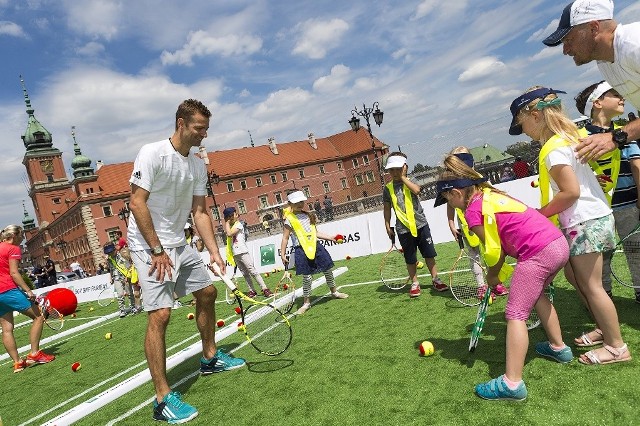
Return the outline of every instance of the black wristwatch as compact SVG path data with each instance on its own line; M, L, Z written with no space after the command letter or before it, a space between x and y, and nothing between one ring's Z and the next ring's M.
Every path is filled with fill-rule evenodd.
M622 149L628 145L628 141L627 140L628 136L627 132L626 132L620 128L618 128L612 131L612 139L614 143L618 146L618 149Z
M151 251L152 255L161 255L164 253L164 249L161 244L152 248Z

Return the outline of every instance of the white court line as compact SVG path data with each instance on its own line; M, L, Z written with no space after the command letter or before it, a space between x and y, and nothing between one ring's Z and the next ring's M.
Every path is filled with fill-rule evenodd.
M151 380L150 372L148 368L117 384L110 388L70 409L45 423L48 426L64 426L72 424L102 407ZM201 342L196 342L166 359L166 368L168 370L196 355L201 352ZM220 341L232 334L236 332L236 326L233 324L223 328L217 333ZM326 281L323 276L312 282L312 289L318 287ZM340 275L348 270L345 266L333 270L334 276ZM285 304L284 300L281 304Z

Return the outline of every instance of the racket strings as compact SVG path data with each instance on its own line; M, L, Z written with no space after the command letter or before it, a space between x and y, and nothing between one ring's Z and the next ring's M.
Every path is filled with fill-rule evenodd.
M394 249L388 252L381 261L380 270L380 277L385 286L393 290L399 290L406 286L409 280L406 262L405 262L404 257L399 251Z
M245 314L245 327L246 333L249 337L252 345L261 352L268 355L276 355L281 353L286 350L290 343L292 334L289 322L280 312L268 306L259 307L253 312ZM248 311L254 310L250 307Z

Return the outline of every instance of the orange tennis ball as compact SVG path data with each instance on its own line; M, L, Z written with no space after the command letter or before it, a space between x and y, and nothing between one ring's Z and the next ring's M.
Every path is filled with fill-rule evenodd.
M73 313L72 316L74 318L76 318L76 313Z
M532 181L531 182L531 187L536 188L539 186L539 182L538 180L534 180Z
M235 311L237 314L241 314L241 309L240 307L236 307L235 310Z
M219 327L223 327L225 325L225 321L221 319L217 321L217 326Z
M81 363L79 362L74 362L71 367L72 371L75 372L76 372L81 369Z
M195 317L194 313L191 312L187 314L187 319L189 320L193 320Z
M432 343L428 341L423 341L420 345L419 347L419 351L421 356L430 356L434 354L434 347Z
M283 287L284 290L287 290L289 288L288 284L284 284Z
M344 243L344 239L338 239L335 241L339 244L340 244Z

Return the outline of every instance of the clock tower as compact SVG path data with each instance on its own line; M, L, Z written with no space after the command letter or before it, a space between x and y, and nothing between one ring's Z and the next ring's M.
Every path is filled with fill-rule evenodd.
M63 202L72 186L68 179L65 170L61 151L52 145L52 135L36 118L23 80L21 75L21 80L28 118L28 125L22 138L26 151L22 162L26 167L29 183L29 196L32 200L38 224L54 221L57 215L61 214L67 208Z

